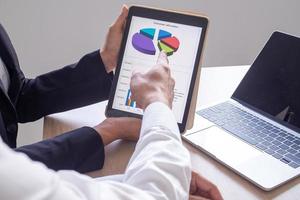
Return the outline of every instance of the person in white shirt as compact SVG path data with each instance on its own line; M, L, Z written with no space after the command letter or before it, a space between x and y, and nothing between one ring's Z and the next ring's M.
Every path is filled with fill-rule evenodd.
M37 162L31 161L25 154L14 152L10 149L1 141L0 144L0 198L5 200L30 199L103 199L107 200L111 199L115 200L138 199L148 200L153 199L160 200L183 200L189 198L191 171L190 157L188 152L181 143L181 139L177 124L171 109L173 98L174 81L171 77L169 68L167 62L167 57L165 53L161 53L157 66L145 74L136 73L132 76L131 85L133 97L136 101L138 106L144 110L144 117L142 123L139 140L125 172L121 177L116 178L113 176L102 179L94 179L70 170L63 170L55 172L47 168L42 164ZM210 192L216 188L211 187L205 191L201 187L208 183L200 177L196 177L192 182L192 189L194 193L199 192L202 196L209 195L214 199L222 199L217 189L212 196ZM198 181L203 182L198 186Z
M132 76L131 87L133 97L136 101L138 106L144 110L144 115L138 141L135 150L123 175L106 177L98 179L94 179L71 170L62 170L56 172L47 168L44 164L30 160L25 154L14 152L0 140L0 199L8 200L23 199L103 199L107 200L146 199L182 200L187 199L191 193L190 198L198 199L202 197L217 200L222 199L221 195L217 188L213 184L194 172L191 172L190 157L188 151L183 147L176 121L170 108L172 104L173 98L174 81L171 76L166 54L161 53L156 66L145 74L137 73ZM95 126L96 130L101 128L103 132L103 126Z

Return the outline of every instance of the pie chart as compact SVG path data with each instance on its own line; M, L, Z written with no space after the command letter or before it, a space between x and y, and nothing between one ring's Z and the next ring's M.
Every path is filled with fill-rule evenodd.
M156 54L156 50L155 43L157 43L157 48L161 51L165 51L168 56L172 55L173 53L177 51L180 45L180 43L178 39L169 32L165 30L160 29L158 32L157 40L154 40L156 29L154 28L143 28L138 32L133 35L132 40L132 44L135 49L143 54L154 55Z

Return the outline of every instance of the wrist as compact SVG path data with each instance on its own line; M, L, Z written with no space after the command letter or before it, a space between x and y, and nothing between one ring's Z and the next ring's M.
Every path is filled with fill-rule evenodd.
M107 126L100 124L98 125L94 127L93 127L98 133L102 139L104 145L107 145L120 138L119 137L118 135L113 133L114 132L109 131L109 127L105 127Z
M162 103L166 105L170 108L171 108L171 106L169 102L169 101L162 97L152 96L154 97L144 98L148 100L145 102L144 109L146 109L149 105L153 103L158 102Z
M100 50L100 56L104 65L106 72L108 73L112 72L115 66L115 64L114 60L113 60L108 52L104 50Z

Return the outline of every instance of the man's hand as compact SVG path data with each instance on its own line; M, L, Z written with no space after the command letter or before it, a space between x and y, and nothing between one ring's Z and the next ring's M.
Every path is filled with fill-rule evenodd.
M133 73L131 79L130 86L132 93L132 97L136 102L137 107L144 109L152 103L156 102L160 102L164 103L171 108L172 107L172 103L174 96L174 88L175 82L173 78L171 77L170 70L166 54L162 51L159 56L157 61L157 65L152 68L151 70L144 74L140 73Z
M196 173L197 172L192 171L192 177L190 187L190 200L203 200L207 199L214 200L223 200L222 196L217 187L212 183L203 177Z
M139 119L126 117L122 117L120 118L108 118L103 121L103 122L93 128L100 134L100 135L103 141L104 145L107 145L114 141L118 139L121 139L133 141L137 141L139 138L140 129L141 125L141 120Z
M102 59L106 69L107 73L109 73L114 70L117 64L117 61L121 43L126 22L126 19L128 15L128 10L127 6L123 5L121 13L118 17L115 22L111 25L107 34L105 43L103 47L100 51L100 55Z

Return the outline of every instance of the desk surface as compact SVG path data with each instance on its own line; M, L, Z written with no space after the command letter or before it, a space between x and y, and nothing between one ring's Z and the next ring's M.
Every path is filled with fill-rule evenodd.
M265 192L221 164L217 162L199 150L184 142L184 144L191 154L192 164L193 169L207 178L217 185L225 199L238 200L254 200L259 199L267 200L271 199L278 200L294 200L300 198L300 177L297 178L270 192ZM230 97L233 92L249 68L249 66L235 66L231 67L223 67L203 68L201 74L200 84L198 96L197 107L198 108L204 105L219 101ZM93 126L99 123L105 118L104 111L107 101L69 111L48 116L44 119L44 138L48 138L82 126ZM116 141L105 148L106 154L106 158L103 170L96 171L89 174L94 177L114 174L119 173L123 173L130 157L134 149L134 143L123 141Z

